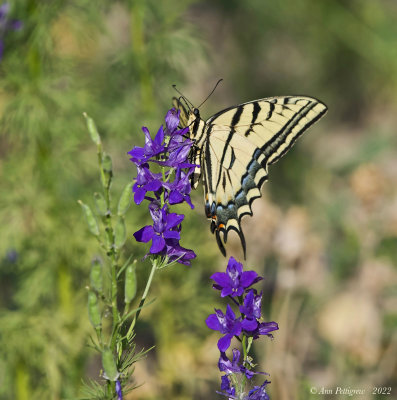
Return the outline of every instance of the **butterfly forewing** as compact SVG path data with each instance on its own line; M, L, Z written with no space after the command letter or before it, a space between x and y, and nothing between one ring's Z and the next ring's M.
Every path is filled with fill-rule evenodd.
M252 215L251 205L253 200L261 196L260 187L267 178L267 166L275 162L286 153L300 135L309 127L326 113L327 107L316 99L302 96L288 96L261 99L226 109L212 116L205 124L201 121L195 121L194 138L200 138L198 147L194 152L194 159L200 162L204 185L205 208L207 217L211 219L211 231L215 233L220 250L225 254L225 250L219 232L224 232L223 240L226 244L228 230L234 230L239 234L245 254L245 242L240 223L242 216L247 215ZM183 107L184 113L183 120L194 121L194 115L187 113Z

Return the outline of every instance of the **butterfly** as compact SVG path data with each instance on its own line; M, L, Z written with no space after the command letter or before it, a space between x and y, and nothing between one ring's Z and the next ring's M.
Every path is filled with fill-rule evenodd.
M202 120L198 108L190 108L187 102L188 111L178 98L173 98L173 106L180 111L180 128L189 127L190 137L194 143L188 160L197 165L191 177L192 188L196 188L202 175L204 190L205 214L211 221L210 230L215 234L218 246L223 255L226 256L225 244L230 230L236 231L240 239L245 257L246 253L246 242L241 227L241 220L244 215L252 215L252 202L261 196L260 188L268 178L268 166L280 159L292 146L298 137L323 116L327 111L326 105L316 99L305 96L281 96L255 100L227 108L215 114L206 121ZM223 232L223 243L219 233Z

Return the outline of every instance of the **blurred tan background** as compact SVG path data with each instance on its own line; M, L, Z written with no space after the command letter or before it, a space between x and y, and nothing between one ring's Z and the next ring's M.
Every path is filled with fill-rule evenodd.
M397 222L397 2L390 0L280 1L238 0L196 1L60 1L16 0L10 3L9 18L23 21L22 30L2 30L3 56L0 62L0 263L0 399L77 399L83 378L99 379L99 360L86 345L91 331L86 313L86 291L90 262L99 253L95 240L89 236L76 199L92 203L92 193L99 189L95 151L87 133L82 115L84 111L95 119L114 164L116 194L136 173L126 154L134 145L143 145L142 124L156 132L170 106L174 83L196 105L201 103L219 78L225 79L201 110L203 118L229 106L258 98L277 95L304 94L318 98L329 106L328 115L308 131L282 160L270 168L270 181L263 186L263 197L254 202L254 216L242 220L248 248L246 266L264 276L264 318L280 323L273 341L265 339L255 342L255 353L261 369L270 373L270 398L280 400L319 398L309 388L353 388L366 390L359 400L385 398L371 393L374 387L392 387L391 399L396 394ZM147 359L136 365L135 382L143 385L126 399L215 399L219 384L217 337L203 322L215 307L225 307L211 287L210 274L225 269L227 261L219 253L204 215L201 187L193 195L195 210L180 206L179 211L186 214L181 245L194 249L198 256L191 267L177 266L159 273L150 294L157 301L145 310L137 330L138 348L156 346ZM132 206L127 216L129 237L149 220L145 207ZM129 238L126 254L141 259L147 248ZM228 254L243 260L237 235L229 235ZM139 280L142 286L149 271L148 261L138 264Z

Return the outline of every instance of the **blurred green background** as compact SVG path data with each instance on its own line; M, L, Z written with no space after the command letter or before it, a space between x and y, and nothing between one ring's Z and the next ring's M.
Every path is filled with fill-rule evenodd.
M100 254L95 240L89 235L77 199L93 205L92 193L99 189L95 149L86 130L83 111L94 117L114 164L114 191L115 195L136 173L125 152L143 143L142 124L155 133L171 103L174 82L194 104L200 104L220 77L225 80L201 110L203 118L234 104L272 95L305 94L317 97L328 105L329 111L270 172L270 182L263 187L263 197L254 203L254 218L244 218L243 227L248 242L246 266L264 275L265 318L280 323L274 340L261 339L254 350L261 369L271 374L270 398L280 400L319 398L310 394L310 387L367 389L361 400L384 397L371 395L373 387L395 385L397 343L396 331L397 287L397 2L393 0L276 1L238 0L61 1L13 0L9 17L23 21L23 30L1 32L5 50L0 65L0 185L0 399L77 399L83 378L99 378L100 359L87 346L90 329L86 309L86 288L91 259ZM211 287L209 275L226 267L226 261L219 253L204 215L201 187L192 195L197 209L179 208L185 214L182 245L194 249L198 256L191 267L177 266L158 274L150 295L158 300L144 311L137 332L138 348L156 346L147 359L137 365L134 377L141 386L126 399L215 399L219 384L217 334L206 328L204 320L216 305L225 307ZM145 207L132 206L127 216L129 237L149 220ZM147 248L129 238L126 253L140 259ZM227 252L243 260L238 239L231 234ZM140 283L144 283L150 267L147 261L138 264Z

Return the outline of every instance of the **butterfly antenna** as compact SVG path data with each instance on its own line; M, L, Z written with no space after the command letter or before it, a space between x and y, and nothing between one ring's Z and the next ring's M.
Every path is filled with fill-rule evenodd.
M190 111L191 111L191 107L194 108L195 108L193 104L178 90L175 84L172 85L172 86L177 92L180 96L178 100L179 102L181 98L182 99L183 99L189 110Z
M210 97L214 92L215 91L217 87L223 79L221 77L221 80L220 78L216 84L213 89L207 97L197 108L199 109Z

